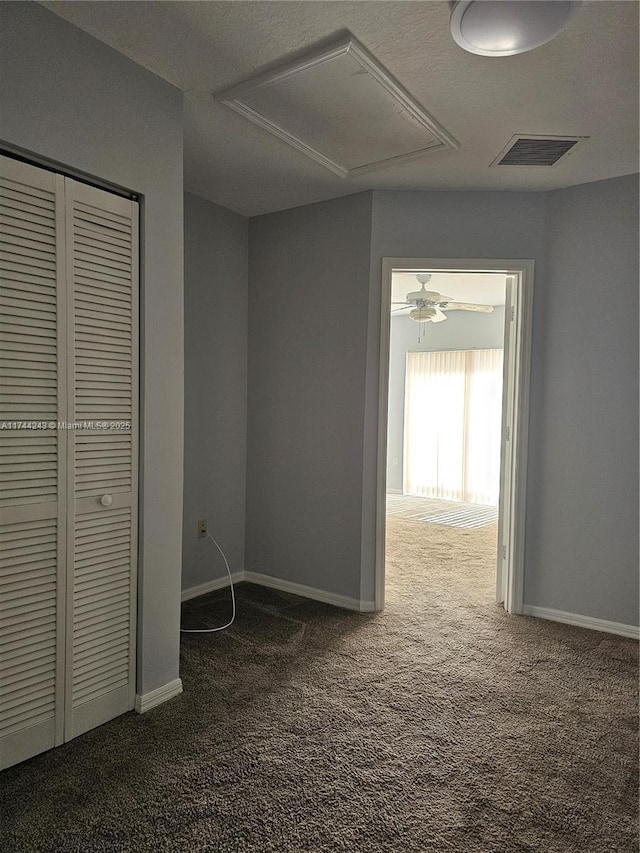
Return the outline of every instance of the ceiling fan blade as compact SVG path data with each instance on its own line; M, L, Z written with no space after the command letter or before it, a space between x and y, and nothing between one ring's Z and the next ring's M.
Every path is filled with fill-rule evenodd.
M445 306L445 310L462 310L489 313L493 312L494 306L477 304L454 302L450 302Z
M415 291L407 293L406 300L409 303L417 303L421 301L425 303L432 304L449 301L449 298L435 291L427 291L423 285L422 289L419 291Z
M438 307L434 308L435 314L431 320L432 323L438 323L446 320L447 318L446 314L442 312Z

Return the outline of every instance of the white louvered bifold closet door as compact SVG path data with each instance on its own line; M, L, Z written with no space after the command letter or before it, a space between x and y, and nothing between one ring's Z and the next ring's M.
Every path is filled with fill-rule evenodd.
M67 613L67 641L66 734L67 740L134 707L135 693L135 640L137 548L138 288L138 203L67 179L66 192L68 305L68 397L70 417L76 424L90 423L93 428L79 427L69 434Z
M0 769L23 760L63 742L66 506L66 436L57 430L57 421L65 417L66 351L64 180L61 176L0 156Z
M137 538L138 261L138 206L135 202L0 155L0 770L71 738L134 707Z

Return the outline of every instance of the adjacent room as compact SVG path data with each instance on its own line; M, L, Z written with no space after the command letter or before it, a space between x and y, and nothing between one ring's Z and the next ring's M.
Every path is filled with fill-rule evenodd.
M336 853L630 853L637 849L639 572L638 523L638 6L636 2L246 0L87 2L5 0L0 6L0 848L9 853Z
M386 585L391 581L391 571L397 584L410 575L409 561L405 556L405 541L414 539L421 552L411 584L426 583L425 554L437 574L428 581L444 588L452 582L441 553L444 547L452 550L457 573L471 572L466 581L469 590L483 581L484 607L503 600L498 582L498 528L503 432L503 357L508 276L502 273L393 271L391 280L386 489Z

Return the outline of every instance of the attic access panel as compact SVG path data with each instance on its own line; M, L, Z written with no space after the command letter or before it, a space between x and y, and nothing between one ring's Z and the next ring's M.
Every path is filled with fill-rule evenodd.
M344 178L436 150L458 148L458 143L391 75L361 44L352 37L336 45L297 62L256 77L215 95L218 100L340 176Z

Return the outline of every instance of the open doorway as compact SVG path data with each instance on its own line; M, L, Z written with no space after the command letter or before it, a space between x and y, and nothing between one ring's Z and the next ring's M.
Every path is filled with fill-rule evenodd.
M483 558L492 576L496 599L512 614L522 610L526 436L533 268L533 261L385 259L383 263L376 557L376 609L384 607L386 522L399 518L412 520L412 536L422 536L428 552L428 536L440 536L445 526L448 550L473 539L471 532L485 529ZM457 540L454 531L463 531Z

